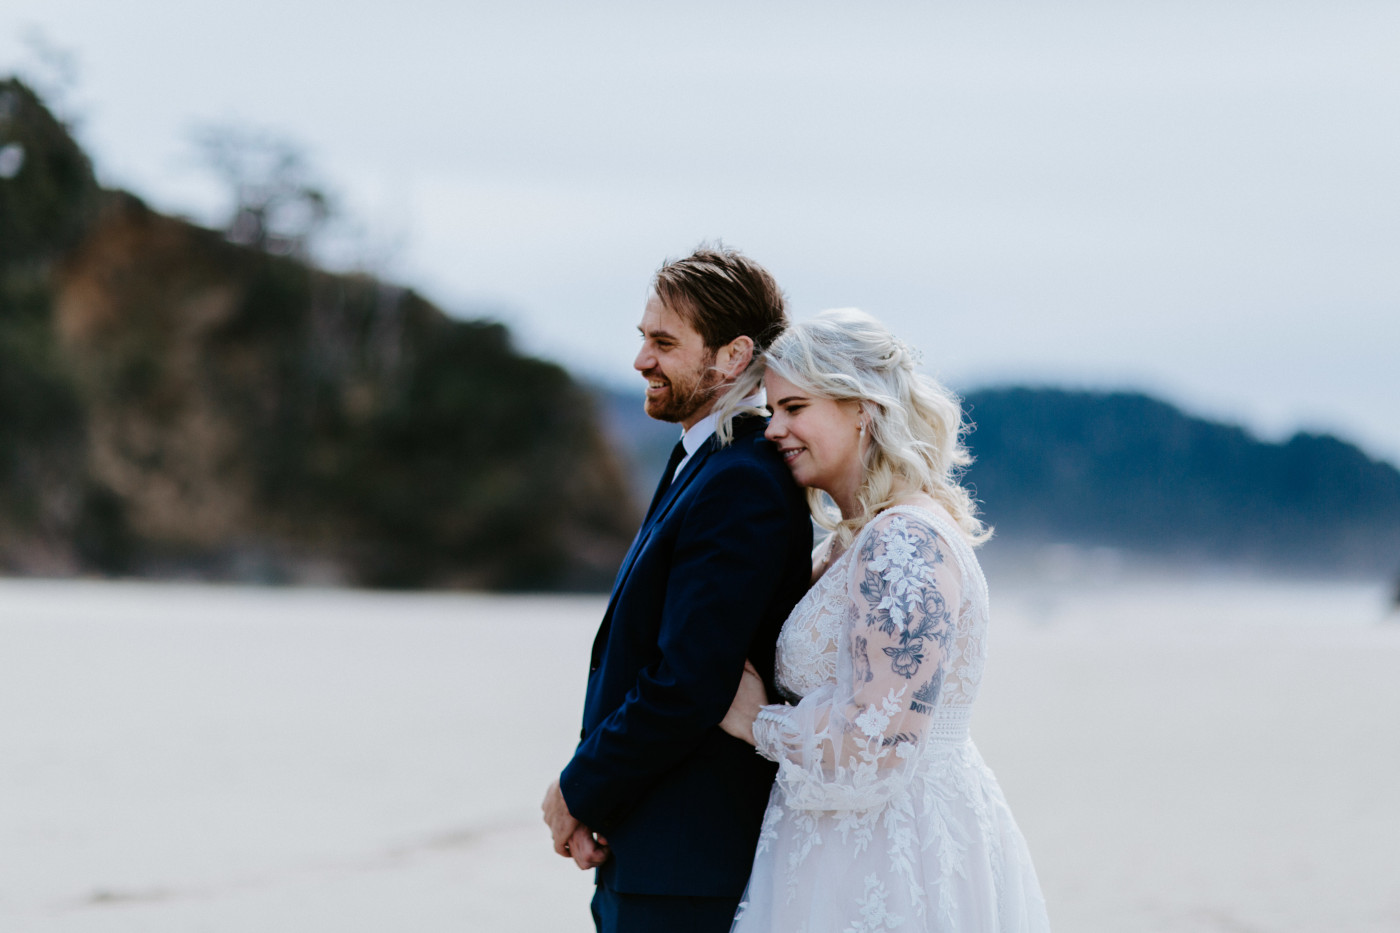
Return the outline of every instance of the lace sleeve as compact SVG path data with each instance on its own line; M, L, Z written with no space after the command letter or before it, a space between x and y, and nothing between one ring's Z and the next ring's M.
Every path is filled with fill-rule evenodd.
M906 785L928 731L930 715L937 702L956 622L953 614L961 603L957 568L946 561L936 533L929 523L910 514L881 515L855 542L847 583L848 611L838 648L837 679L809 693L795 706L764 706L753 729L759 753L779 763L778 783L789 807L813 810L863 810L885 803Z

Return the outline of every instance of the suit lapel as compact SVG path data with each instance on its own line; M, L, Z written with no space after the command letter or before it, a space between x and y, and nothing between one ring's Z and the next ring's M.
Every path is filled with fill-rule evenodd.
M592 656L594 665L599 664L617 601L636 561L648 542L654 530L669 513L682 493L697 476L706 461L719 447L719 437L712 435L682 468L638 532L616 576L608 604L594 642ZM745 435L766 425L766 419L742 415L734 424L736 437Z
M643 550L653 531L669 512L682 492L694 479L703 463L716 448L717 438L712 435L681 469L661 498L650 516L643 524L627 555L616 579L613 590L614 601L637 558Z
M719 448L719 437L712 433L703 445L684 465L640 529L615 579L612 596L615 599L635 560L642 550L653 529L665 518L683 491L697 475L704 461ZM733 422L734 436L738 438L766 426L766 419L750 415L742 415Z
M687 461L661 498L649 518L643 523L616 576L609 602L593 646L593 663L597 664L600 658L617 601L627 579L637 559L646 546L654 530L669 512L680 495L698 474L704 462L717 447L717 438L712 435L700 449Z

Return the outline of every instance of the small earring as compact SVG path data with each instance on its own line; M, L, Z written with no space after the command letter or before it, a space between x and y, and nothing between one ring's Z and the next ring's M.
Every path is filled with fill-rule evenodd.
M864 422L860 422L858 425L858 434L863 435L865 431L866 427Z

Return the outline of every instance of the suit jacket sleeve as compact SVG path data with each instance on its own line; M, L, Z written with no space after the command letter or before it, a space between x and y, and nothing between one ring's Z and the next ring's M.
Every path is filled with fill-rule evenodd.
M643 669L621 705L582 741L560 777L561 789L572 814L594 830L608 831L658 778L691 753L726 714L738 686L748 646L783 582L793 526L788 498L776 475L750 460L727 464L707 478L686 508L674 547L659 630L657 658Z

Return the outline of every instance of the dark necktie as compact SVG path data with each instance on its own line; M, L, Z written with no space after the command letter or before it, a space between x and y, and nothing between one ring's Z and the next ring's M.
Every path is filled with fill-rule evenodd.
M672 451L666 467L647 512L645 521L649 520L673 480L673 476L680 461L684 458L686 453L683 441L678 441Z

